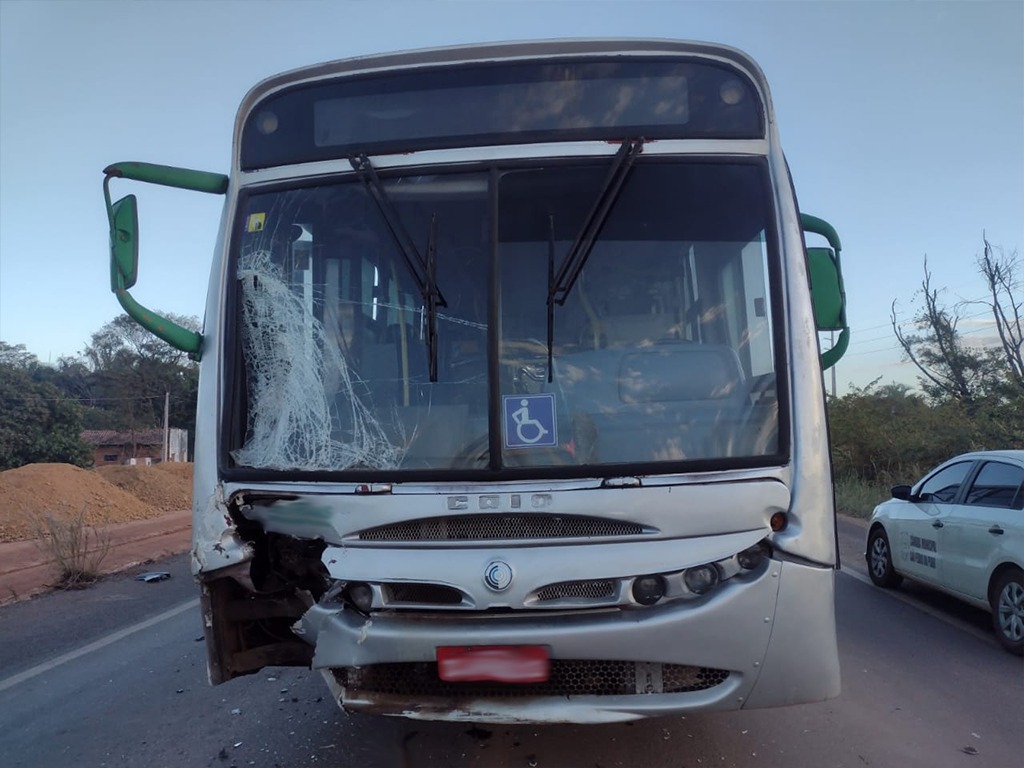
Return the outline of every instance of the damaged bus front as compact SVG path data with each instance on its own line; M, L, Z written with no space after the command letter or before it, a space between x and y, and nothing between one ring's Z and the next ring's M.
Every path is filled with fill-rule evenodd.
M438 49L339 61L281 75L254 87L238 112L231 177L132 163L110 166L108 175L227 195L202 334L191 335L135 303L137 221L133 197L111 205L112 285L127 311L160 336L202 359L196 443L193 567L201 588L211 682L215 684L277 664L321 670L342 707L433 720L600 722L701 710L781 705L825 699L839 692L832 586L837 557L821 370L840 356L847 342L837 235L826 222L799 214L762 72L732 48L693 43L631 40L542 42ZM840 343L821 360L816 330L840 330ZM830 247L805 249L804 231L823 235Z

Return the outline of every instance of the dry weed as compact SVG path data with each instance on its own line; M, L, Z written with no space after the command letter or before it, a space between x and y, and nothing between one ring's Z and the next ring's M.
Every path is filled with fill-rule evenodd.
M98 580L101 574L101 566L111 547L110 534L98 529L86 521L86 509L84 505L77 514L61 516L48 512L35 520L37 546L53 558L58 568L59 576L55 587L65 589L78 589L86 587Z

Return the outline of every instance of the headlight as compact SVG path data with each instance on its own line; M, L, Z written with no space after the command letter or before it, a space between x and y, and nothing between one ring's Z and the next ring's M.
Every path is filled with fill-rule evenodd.
M715 587L719 581L719 573L717 569L714 565L708 564L685 570L683 578L685 585L691 592L701 595L705 594Z
M666 590L666 582L663 576L657 575L649 575L636 578L633 583L632 588L632 594L637 603L647 606L655 604L664 597Z
M762 542L737 554L737 564L744 570L754 570L760 566L768 555L767 548Z
M373 603L373 591L369 584L357 582L352 582L347 585L344 593L348 601L356 608L363 613L367 613L371 610Z

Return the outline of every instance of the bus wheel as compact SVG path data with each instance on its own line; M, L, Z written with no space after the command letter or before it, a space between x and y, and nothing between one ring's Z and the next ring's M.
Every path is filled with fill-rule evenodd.
M1015 655L1024 655L1024 572L1016 568L1010 568L1000 574L991 593L991 601L993 624L996 636L1002 646Z
M888 538L883 528L875 527L868 536L867 560L869 576L875 585L885 588L897 588L904 578L895 571L892 561L891 550Z

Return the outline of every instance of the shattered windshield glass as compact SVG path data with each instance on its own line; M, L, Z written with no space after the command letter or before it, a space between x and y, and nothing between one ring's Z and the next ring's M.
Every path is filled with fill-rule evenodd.
M626 177L568 294L549 312L551 275L564 265L590 210L606 186L608 166L594 163L506 171L383 178L376 192L388 200L384 216L372 185L355 180L249 196L242 205L235 275L238 287L235 316L242 360L237 389L248 416L236 431L231 456L237 466L306 471L382 470L491 471L535 466L577 474L601 466L760 457L779 452L775 365L765 169L756 163L638 161ZM429 281L409 270L410 253L423 255ZM444 304L428 302L431 285L443 290ZM401 247L392 230L402 228L412 245Z
M238 465L281 469L342 470L349 468L450 467L459 450L487 433L487 309L489 218L486 176L466 175L455 177L418 177L386 181L387 197L419 252L436 251L436 283L444 286L446 306L436 309L438 380L430 381L428 343L429 315L420 286L364 183L346 183L254 196L247 200L237 270L240 293L238 320L245 365L248 418L244 443L232 453Z

